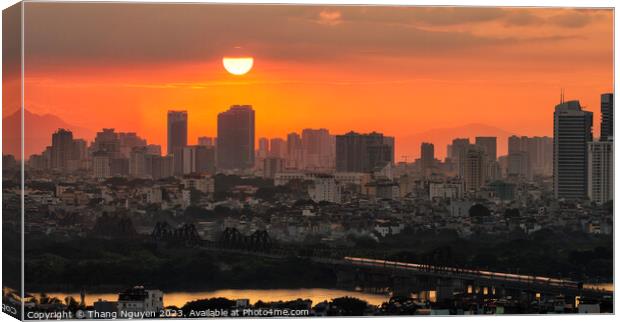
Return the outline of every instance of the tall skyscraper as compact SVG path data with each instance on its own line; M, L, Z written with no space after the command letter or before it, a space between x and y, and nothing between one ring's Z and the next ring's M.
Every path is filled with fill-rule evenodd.
M528 145L529 147L529 139L524 136L521 137L513 135L508 138L508 163L507 174L508 176L525 180L532 180L532 170Z
M168 111L167 118L167 154L173 154L176 148L182 149L183 147L187 146L188 142L188 115L186 111Z
M587 156L588 142L592 142L592 112L583 110L578 100L563 102L555 107L554 118L554 152L553 156L554 162L554 193L556 198L577 199L583 198L587 196L587 185L588 181L587 174Z
M120 157L121 154L120 149L120 141L118 133L112 128L103 128L102 131L98 132L93 143L91 147L92 152L103 152L107 153L110 157L115 158Z
M464 177L464 163L465 155L470 144L469 138L457 138L453 140L451 146L451 155L453 163L456 167L457 173L460 177Z
M497 159L497 138L495 137L476 137L475 140L475 144L482 147L487 156L487 160L490 161L496 161Z
M258 156L262 158L268 157L270 149L269 140L269 139L264 137L260 137L258 141Z
M254 167L255 153L255 113L250 105L234 105L228 110L218 114L218 145L217 160L218 168L231 170L236 169L242 170Z
M293 132L288 134L286 142L287 144L287 152L286 165L285 163L286 168L296 169L300 169L302 167L303 151L302 141L301 136L297 133Z
M613 159L613 138L609 137L607 141L589 142L588 145L588 197L595 202L601 204L613 199L614 168Z
M485 183L486 177L485 173L487 168L486 157L486 153L483 148L477 145L470 145L466 150L464 156L462 163L463 163L463 179L465 191L472 192L478 191L483 185Z
M51 157L51 168L58 170L66 170L68 165L69 160L73 159L74 146L73 133L70 131L63 129L57 129L59 130L52 134Z
M607 141L609 137L613 137L613 129L614 101L613 103L614 93L606 93L601 95L601 117L600 140L603 141Z
M435 158L434 153L434 145L431 143L422 143L421 146L421 159L420 157L421 167L422 171L425 172L433 167L434 162Z
M269 157L284 158L286 154L287 145L286 147L286 141L280 138L272 138L270 141Z
M335 138L331 135L327 129L303 129L302 134L303 160L304 168L314 170L324 170L333 169L335 165Z
M393 141L388 140L380 133L374 132L367 134L362 134L350 132L344 135L340 135L336 136L336 171L341 172L370 172L378 166L383 166L393 162Z

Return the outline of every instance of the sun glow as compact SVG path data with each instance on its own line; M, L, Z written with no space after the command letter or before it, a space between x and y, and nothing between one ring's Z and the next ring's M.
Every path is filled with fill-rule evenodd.
M243 75L247 73L252 69L254 60L252 57L234 57L236 58L228 57L224 57L222 60L224 68L230 73L234 75Z

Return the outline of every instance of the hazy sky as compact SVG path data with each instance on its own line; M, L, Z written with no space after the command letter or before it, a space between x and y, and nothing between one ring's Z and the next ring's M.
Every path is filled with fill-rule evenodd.
M25 8L25 106L35 114L51 113L71 124L95 130L112 126L121 131L136 131L153 143L165 145L166 109L188 109L190 143L195 143L198 135L216 135L216 115L233 104L252 104L256 111L256 136L283 137L289 132L309 127L327 127L332 133L379 131L400 139L433 129L481 123L522 135L552 135L552 113L562 87L566 90L566 99L578 99L595 114L595 134L598 130L600 93L613 91L613 12L609 10L417 7L140 4L80 4L26 3ZM231 76L222 67L221 56L245 54L255 57L255 67L248 75ZM419 155L419 147L402 144L396 154ZM436 154L443 157L446 146L437 146Z

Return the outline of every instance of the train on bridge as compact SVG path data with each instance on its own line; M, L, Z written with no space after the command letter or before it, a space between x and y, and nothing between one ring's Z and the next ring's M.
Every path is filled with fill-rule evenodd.
M440 266L392 261L354 257L345 257L344 260L352 264L365 266L386 267L418 271L429 271L449 273L464 275L468 274L491 279L508 281L512 282L544 284L558 287L579 289L583 288L583 283L565 279L508 273L494 272L482 270L457 268L453 267Z

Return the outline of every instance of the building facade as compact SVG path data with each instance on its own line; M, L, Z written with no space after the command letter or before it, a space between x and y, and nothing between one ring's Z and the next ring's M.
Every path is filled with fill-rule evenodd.
M234 105L228 110L218 114L217 135L218 140L217 151L217 167L225 170L241 170L250 169L254 166L255 156L255 113L250 105Z
M167 118L167 154L169 155L173 153L175 149L181 149L187 145L188 141L188 115L187 111L168 111Z
M554 150L553 157L554 171L553 175L554 187L554 194L556 198L575 199L581 199L587 196L588 171L587 166L588 143L592 141L592 112L583 110L579 102L575 100L561 103L555 107L554 118Z

